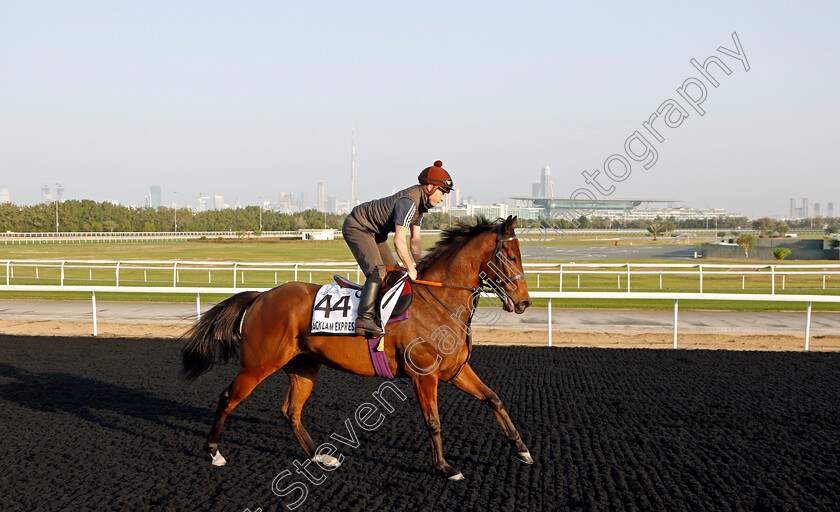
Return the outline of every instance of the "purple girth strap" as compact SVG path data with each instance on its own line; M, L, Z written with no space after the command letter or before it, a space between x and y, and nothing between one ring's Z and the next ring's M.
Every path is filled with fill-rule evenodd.
M380 352L375 349L379 343L379 337L375 338L368 338L367 341L369 346L369 350L376 375L383 378L394 379L395 377L391 371L387 358L384 351ZM408 318L408 311L405 311L402 315L388 320L387 324L390 324L394 322L405 320Z
M371 359L377 376L389 379L394 379L394 376L391 370L386 356L384 351L380 352L376 350L380 338L372 338L367 340L368 342Z

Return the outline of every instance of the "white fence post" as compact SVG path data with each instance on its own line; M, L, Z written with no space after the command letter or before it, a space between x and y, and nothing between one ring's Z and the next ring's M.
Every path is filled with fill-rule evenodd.
M236 263L234 263L233 272L233 288L236 288L237 280L237 268L238 264Z
M562 292L564 271L563 264L560 264L559 267L560 272L559 276L559 287L558 291ZM578 282L578 289L579 287L579 281ZM578 278L579 280L579 275L578 274Z
M64 271L65 262L63 261L61 262L60 277L60 285L64 285L65 272Z
M551 347L552 345L552 299L548 297L548 346Z
M674 305L673 328L673 348L677 350L677 342L678 320L678 299L674 299Z
M196 319L197 321L200 317L201 313L200 308L200 294L196 292Z
M698 265L699 273L699 293L703 293L703 272L702 265Z
M771 294L775 294L775 267L776 266L772 265L770 266L771 272Z
M809 352L809 344L810 328L811 320L812 302L809 301L807 304L806 320L805 341L804 350Z
M177 285L177 266L178 262L175 262L173 265L173 287L176 287Z
M116 286L118 287L120 283L120 274L119 276L120 266L121 262L117 262L116 267L115 274Z
M92 300L92 304L93 326L93 335L95 338L98 334L97 329L97 311L96 304L95 291L91 291Z
M628 262L626 266L627 278L626 276L627 284L627 292L630 292L630 265Z

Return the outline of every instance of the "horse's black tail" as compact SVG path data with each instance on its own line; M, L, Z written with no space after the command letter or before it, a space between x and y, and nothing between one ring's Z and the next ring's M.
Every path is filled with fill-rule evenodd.
M261 292L249 291L237 294L219 303L202 315L199 321L180 338L186 342L181 352L184 376L191 380L195 380L199 376L210 369L217 361L225 362L233 357L237 357L241 335L239 328L241 319L245 311Z

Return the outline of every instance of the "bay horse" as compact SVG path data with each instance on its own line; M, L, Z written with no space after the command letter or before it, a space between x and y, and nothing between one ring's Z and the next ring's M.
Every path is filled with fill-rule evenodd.
M418 280L439 283L443 286L413 285L414 297L407 319L388 325L390 333L384 337L384 349L392 375L410 379L430 437L434 470L450 480L462 480L464 475L445 461L442 448L441 425L437 403L438 381L447 382L485 402L495 414L518 457L523 463L532 464L533 460L498 396L480 380L469 364L472 342L469 326L482 290L494 292L501 301L503 310L521 314L531 303L522 268L519 244L515 234L516 216L491 222L481 217L473 224L459 223L443 232L440 240L418 265ZM289 282L265 292L246 291L231 297L208 310L183 337L182 359L184 375L192 380L211 368L215 362L239 356L239 370L232 382L220 395L213 425L204 447L215 466L226 463L217 447L225 417L264 379L281 367L288 374L289 386L281 411L309 458L336 467L339 461L332 457L316 459L316 446L301 423L301 411L313 388L315 379L322 365L365 376L374 376L375 372L367 342L355 336L311 335L312 307L319 285L300 282Z

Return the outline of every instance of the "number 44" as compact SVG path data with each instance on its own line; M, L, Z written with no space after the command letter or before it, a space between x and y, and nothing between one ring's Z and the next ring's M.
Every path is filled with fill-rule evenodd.
M332 311L342 311L342 317L346 318L349 314L351 307L349 296L341 296L334 306L331 306L331 295L326 295L314 308L315 311L324 311L324 319L329 318Z

